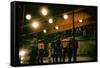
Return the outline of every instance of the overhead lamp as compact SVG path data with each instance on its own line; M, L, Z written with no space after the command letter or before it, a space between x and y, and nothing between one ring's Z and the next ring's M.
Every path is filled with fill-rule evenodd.
M47 8L43 7L42 9L41 7L41 12L43 16L45 16L49 13L48 12Z
M37 21L33 21L32 23L32 27L35 29L39 27L39 23Z
M55 26L55 29L58 30L60 28L57 26Z
M63 17L66 21L68 19L68 15L66 14L64 14Z
M19 58L22 60L24 60L26 58L22 56L22 57Z
M25 63L23 62L25 61L20 61L21 64Z
M81 19L78 21L81 23L84 21Z
M47 33L47 30L45 29L42 31L45 33Z
M31 18L32 18L30 14L27 14L26 17L27 20L31 20Z
M48 21L50 24L53 23L53 19L51 18L50 17Z
M27 50L23 49L22 48L19 52L19 56L24 57L22 56L26 56L27 52Z

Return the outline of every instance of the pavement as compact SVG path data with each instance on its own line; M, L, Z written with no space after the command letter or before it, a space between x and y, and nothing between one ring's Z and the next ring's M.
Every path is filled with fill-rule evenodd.
M87 61L85 62L89 61L93 61L97 60L92 57L88 57L84 56L86 57L80 56L77 57L77 62L81 62L85 61L83 62ZM43 63L49 63L48 58L46 57L43 58ZM68 62L68 58L66 56L65 62ZM51 59L51 63L53 63L52 58ZM73 62L73 57L72 60ZM58 60L59 62L59 59Z

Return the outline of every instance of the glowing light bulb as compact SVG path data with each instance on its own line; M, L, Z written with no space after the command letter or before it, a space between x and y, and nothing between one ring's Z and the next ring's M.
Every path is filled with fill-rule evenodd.
M68 15L66 14L64 14L63 17L66 21L68 19Z
M50 17L48 22L51 23L49 24L53 23L53 19L51 18Z
M42 8L41 11L42 15L45 16L49 13L48 12L46 8Z
M19 56L23 57L24 56L27 54L27 51L23 49L19 51Z
M35 22L32 22L32 27L36 29L37 28L39 27L39 23L37 21L33 21Z
M60 28L57 26L54 28L57 30Z
M27 20L31 20L31 18L32 18L30 14L27 14L26 17Z
M20 57L21 60L24 60L26 58L24 57Z
M83 22L80 18L79 22L82 23Z
M22 64L25 62L21 61L19 62Z
M47 30L45 29L42 31L45 33L47 33Z

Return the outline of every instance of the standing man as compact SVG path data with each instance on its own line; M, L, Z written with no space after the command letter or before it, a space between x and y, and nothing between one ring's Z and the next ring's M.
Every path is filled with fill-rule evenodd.
M62 57L64 63L66 59L66 55L68 55L68 42L67 38L64 38L61 44L63 45L61 45L62 49Z
M61 56L62 58L61 53L62 55L61 46L61 41L59 37L56 41L56 48L55 46L56 50L56 59L55 59L57 63L59 62L58 60L59 58L61 63Z
M77 54L78 42L77 40L73 40L74 45L73 46L73 62L76 62L77 60Z
M30 55L29 64L37 64L38 63L37 60L37 48L35 46L31 46L31 51L29 55Z
M71 37L69 41L68 52L68 62L71 62L72 57L73 58L73 62L76 62L77 60L77 52L78 44L77 40L76 40Z
M43 63L44 50L44 41L42 39L40 42L39 40L38 47L38 61L39 63Z
M30 55L29 64L37 64L37 54L38 56L37 51L37 40L36 36L34 36L32 42Z

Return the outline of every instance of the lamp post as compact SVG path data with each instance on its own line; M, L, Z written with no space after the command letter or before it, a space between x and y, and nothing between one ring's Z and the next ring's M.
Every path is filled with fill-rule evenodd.
M74 22L74 9L72 12L72 37L74 41L75 39L75 33L74 35L75 31Z

